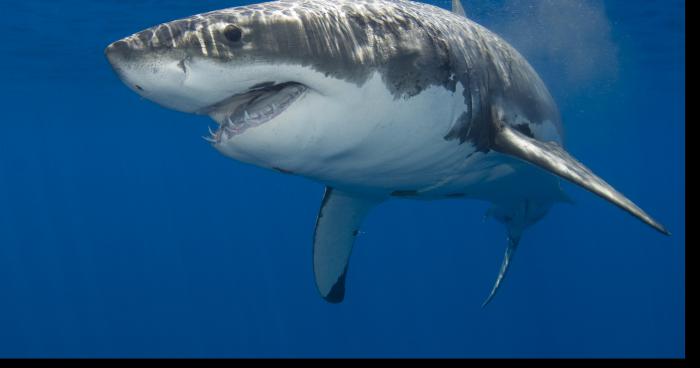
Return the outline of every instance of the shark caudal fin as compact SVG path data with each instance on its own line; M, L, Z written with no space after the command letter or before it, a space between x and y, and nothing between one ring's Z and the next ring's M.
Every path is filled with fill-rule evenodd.
M363 220L371 209L383 200L358 196L327 187L318 216L313 242L313 261L316 284L319 292L324 299L331 303L339 303L343 301L345 294L345 279L353 246Z
M462 4L461 0L452 0L452 12L458 15L465 17L467 17L466 12Z
M493 122L493 139L491 148L496 151L519 159L529 163L580 186L616 205L663 234L671 235L667 229L622 194L596 175L567 152L559 144L552 142L544 142L531 138L520 132L511 128L494 113Z

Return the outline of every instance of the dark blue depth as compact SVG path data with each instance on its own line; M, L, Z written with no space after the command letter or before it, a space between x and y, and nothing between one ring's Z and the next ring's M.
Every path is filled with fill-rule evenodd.
M469 16L504 36L526 55L549 85L563 112L569 151L666 225L675 234L667 239L611 205L571 185L565 185L577 205L561 205L525 236L503 289L488 309L480 308L495 279L505 247L505 234L500 224L482 221L486 203L459 201L430 202L390 201L370 215L353 255L345 304L328 305L316 294L311 267L311 237L323 191L320 184L240 164L217 153L203 140L209 119L164 110L132 93L115 77L103 55L104 47L121 37L165 21L245 3L231 0L100 0L2 0L3 50L0 65L2 120L0 124L0 357L673 357L685 356L685 4L683 0L464 0ZM446 8L450 1L435 2Z

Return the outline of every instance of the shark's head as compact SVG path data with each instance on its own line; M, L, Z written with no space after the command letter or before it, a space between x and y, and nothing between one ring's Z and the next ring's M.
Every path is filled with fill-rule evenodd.
M274 106L283 108L310 88L322 88L306 78L301 68L283 68L302 65L301 50L308 38L299 17L287 11L285 6L272 3L261 7L244 7L224 10L195 16L163 24L140 32L109 45L105 51L106 56L123 82L141 96L168 108L189 113L210 113L225 106L236 111L236 107L247 108L249 116L265 112L265 108Z
M273 150L276 157L291 156L301 146L299 138L302 130L313 131L312 122L324 114L348 115L348 105L333 102L349 100L342 95L350 85L356 88L370 77L372 59L361 62L363 47L369 40L357 38L356 34L364 34L367 25L345 16L341 21L339 14L355 14L332 1L281 1L216 11L166 23L140 32L113 43L104 50L107 58L122 81L139 95L164 107L183 112L210 115L221 127L212 137L217 146L236 138L236 151L228 154L244 161L264 164L252 156L261 156L258 151L262 149ZM268 130L271 122L289 129L285 133L271 132L264 137L249 133L264 125ZM343 111L333 111L342 105ZM345 22L345 29L338 22Z
M436 76L436 80L449 80L449 74L435 58L442 52L418 24L418 20L389 2L378 8L371 2L312 0L284 0L216 11L166 23L140 32L109 45L105 51L107 58L123 82L142 97L174 110L211 116L221 127L212 136L216 148L241 161L298 172L304 171L304 163L322 156L337 157L353 143L338 127L349 118L381 122L391 111L367 108L375 92L399 98L403 95L414 95L432 82L429 78ZM378 71L383 74L374 92L368 86ZM337 134L341 143L330 139ZM406 80L407 76L418 80Z

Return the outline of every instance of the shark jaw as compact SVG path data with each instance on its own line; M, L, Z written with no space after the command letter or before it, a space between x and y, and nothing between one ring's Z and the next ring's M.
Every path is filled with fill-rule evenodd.
M293 82L288 82L277 84L273 82L268 82L253 87L249 91L237 94L216 105L206 109L203 113L210 115L220 126L216 132L211 132L212 136L207 139L211 142L217 144L223 140L227 140L244 133L248 130L262 125L278 117L309 91L309 87L301 83Z

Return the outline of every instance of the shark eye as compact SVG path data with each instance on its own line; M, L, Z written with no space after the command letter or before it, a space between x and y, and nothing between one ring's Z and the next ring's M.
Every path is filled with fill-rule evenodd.
M229 25L224 29L223 34L226 39L230 42L235 43L241 41L243 33L241 29L238 27L233 25Z

